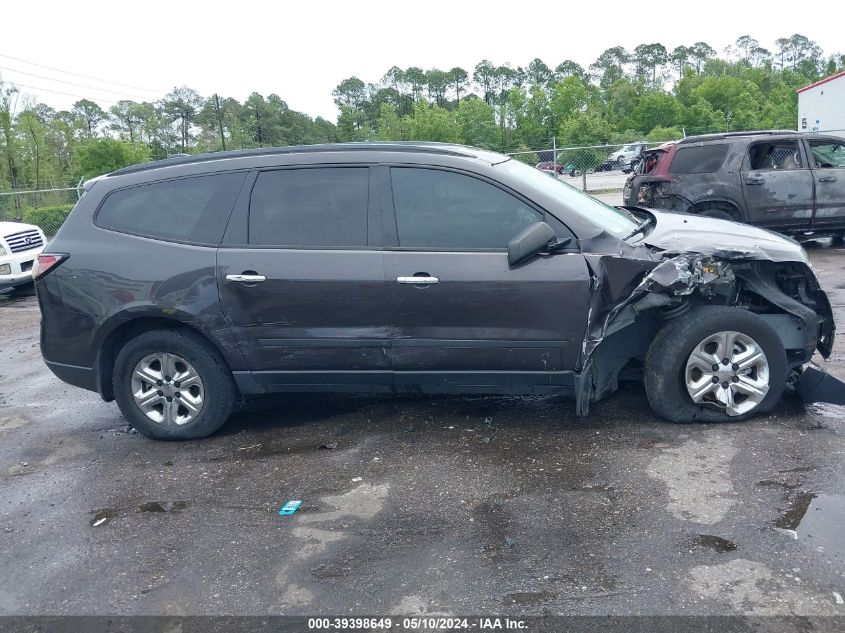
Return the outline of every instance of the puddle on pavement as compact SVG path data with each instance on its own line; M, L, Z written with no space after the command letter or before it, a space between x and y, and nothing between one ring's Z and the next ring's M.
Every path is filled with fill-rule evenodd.
M670 448L671 444L667 441L653 440L646 440L638 443L638 448L649 449L661 449Z
M792 489L796 488L800 484L794 483L789 483L784 481L768 479L769 480L762 480L755 483L756 486L761 487L779 487L787 489Z
M775 527L785 529L796 530L804 517L812 501L817 496L812 493L800 493L792 498L788 510L775 521Z
M114 508L103 508L93 512L94 515L90 523L92 527L100 527L105 525L118 516L118 510Z
M823 553L828 557L833 556L842 561L845 557L845 508L845 496L806 493L795 497L789 510L776 521L776 527L796 530L799 540Z
M550 601L555 596L547 591L543 591L539 592L518 592L505 595L503 601L505 604L518 605L539 605Z
M35 296L34 288L30 287L26 287L18 289L13 289L12 291L0 292L0 306L5 307L21 307L29 304L26 300Z
M718 552L723 553L736 550L738 546L732 541L715 535L699 534L694 540L694 544L704 547L710 548Z
M151 501L138 506L138 512L168 513L185 509L190 504L186 501Z

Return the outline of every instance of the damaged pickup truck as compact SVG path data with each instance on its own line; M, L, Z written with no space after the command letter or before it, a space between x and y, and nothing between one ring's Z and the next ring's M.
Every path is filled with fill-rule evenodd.
M85 183L85 194L33 269L41 311L41 349L48 366L59 378L116 401L129 422L147 436L162 439L200 438L216 431L239 403L262 393L296 392L564 393L574 397L579 415L615 390L620 379L641 379L654 412L673 422L741 420L772 408L786 389L800 384L815 350L827 358L835 337L831 308L803 249L790 238L725 220L628 206L612 207L509 157L460 145L373 143L263 149L180 157L127 168Z

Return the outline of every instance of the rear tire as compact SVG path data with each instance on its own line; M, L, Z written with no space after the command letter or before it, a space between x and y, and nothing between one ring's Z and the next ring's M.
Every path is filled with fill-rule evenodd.
M182 440L206 437L217 431L231 415L237 396L237 391L230 370L216 350L198 335L182 330L159 329L146 332L128 341L117 354L113 374L114 395L121 412L130 424L146 437L162 440Z
M646 392L652 409L663 418L674 423L713 422L738 422L772 409L779 400L785 387L787 364L785 351L778 336L768 324L755 314L739 308L720 306L703 306L694 309L682 318L671 321L657 333L646 355L644 378ZM730 416L719 402L701 401L696 403L690 393L688 367L692 355L705 340L719 333L738 333L740 339L754 343L763 352L766 365L768 391L752 409ZM726 382L714 382L713 392L704 398L715 398L719 388L733 391L730 375L718 378ZM719 371L730 373L733 363L724 367L720 362ZM748 407L751 401L749 396L740 394L746 398L744 406L741 402L736 407ZM737 343L737 349L742 349L742 343ZM706 380L702 380L702 385L706 386Z

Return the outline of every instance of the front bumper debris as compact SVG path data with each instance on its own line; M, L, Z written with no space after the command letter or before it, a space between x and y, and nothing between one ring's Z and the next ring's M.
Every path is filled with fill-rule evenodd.
M845 382L829 374L818 366L811 364L806 366L795 386L796 392L805 404L821 402L839 405L845 405Z

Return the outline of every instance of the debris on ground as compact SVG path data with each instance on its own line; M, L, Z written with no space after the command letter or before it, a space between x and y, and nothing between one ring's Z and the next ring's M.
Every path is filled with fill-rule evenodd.
M337 448L338 444L337 442L333 442L329 443L325 443L321 444L318 446L318 450L332 450L336 448Z
M845 405L845 384L816 365L810 364L804 370L796 386L796 392L806 404L821 402L838 405Z
M188 501L151 501L145 503L138 507L138 512L168 513L185 509L188 505Z
M355 477L350 480L354 483L356 483L362 481L362 477Z
M779 533L789 536L793 539L798 541L798 535L796 530L776 527L775 526L774 530Z
M414 431L416 430L414 425L411 425L405 429L404 430L405 434L406 433L416 432Z
M516 540L509 536L505 536L505 543L507 547L512 547L516 544Z
M113 508L105 508L100 510L94 511L94 515L90 523L92 527L99 527L107 524L110 520L118 515L118 511Z
M487 416L484 421L484 425L488 428L494 428L494 421L492 416Z
M277 514L284 516L288 516L294 514L297 509L301 506L302 502L301 500L291 500L284 504Z
M839 593L835 591L833 593L835 600L836 605L841 605L845 604L845 601L840 593Z

